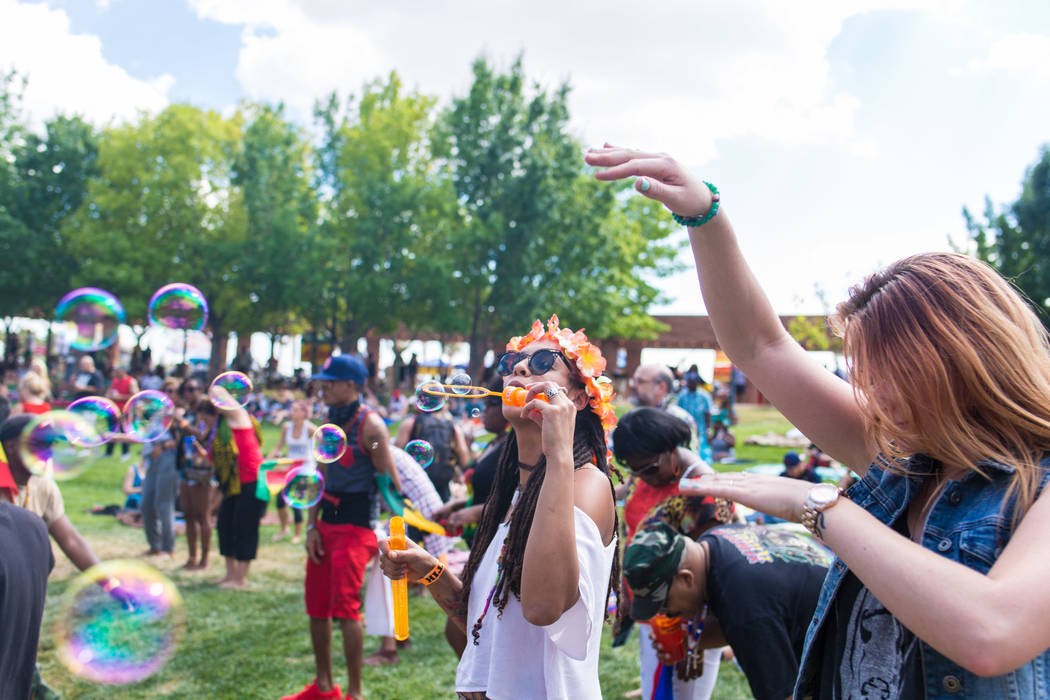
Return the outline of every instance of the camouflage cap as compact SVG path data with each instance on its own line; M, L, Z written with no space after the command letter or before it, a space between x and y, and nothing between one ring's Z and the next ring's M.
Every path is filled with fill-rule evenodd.
M685 548L686 539L665 523L657 521L648 523L636 533L625 550L622 567L624 576L633 594L631 617L637 620L648 620L658 613L664 605L674 577L679 569Z

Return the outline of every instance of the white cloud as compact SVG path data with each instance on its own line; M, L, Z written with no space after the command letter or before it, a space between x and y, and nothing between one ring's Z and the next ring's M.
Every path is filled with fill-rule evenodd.
M152 111L162 109L168 102L168 93L175 79L167 74L143 80L132 77L123 69L107 61L103 56L101 41L97 36L72 33L69 18L63 10L51 9L43 4L20 3L13 0L0 0L0 64L4 69L13 68L28 78L23 107L32 123L39 124L57 112L78 114L95 123L106 123L112 118L122 119L131 118L141 110Z
M915 3L902 0L818 0L787 5L769 0L703 5L685 0L640 7L634 3L583 4L538 0L526 6L486 2L438 2L414 5L409 13L401 3L362 5L323 0L190 0L200 17L244 26L237 76L251 98L284 100L304 117L315 99L332 90L355 91L362 82L396 68L408 84L443 97L464 92L469 84L469 62L482 52L503 65L525 47L527 73L552 86L567 78L573 83L572 109L577 132L591 144L603 140L656 148L677 144L680 157L698 165L717 156L717 140L747 137L790 146L832 143L852 154L874 155L875 142L856 132L855 117L861 106L858 98L832 85L826 53L848 17L876 9L915 8ZM934 12L957 6L953 0L927 2Z
M1050 78L1050 37L1041 34L1025 33L1011 33L994 41L985 57L971 60L968 65L971 71L981 73L1004 71L1022 76L1041 79Z

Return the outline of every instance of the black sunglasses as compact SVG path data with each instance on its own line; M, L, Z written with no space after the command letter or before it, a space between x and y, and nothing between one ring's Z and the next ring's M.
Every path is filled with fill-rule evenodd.
M527 358L529 371L534 375L541 375L551 371L556 360L560 357L567 367L570 367L568 360L562 352L544 348L530 354L522 352L508 352L501 355L496 363L496 371L499 376L507 376L512 374L514 367Z
M633 468L625 464L628 468L633 476L641 478L657 473L661 467L661 461L664 455L660 454L652 462L637 468Z

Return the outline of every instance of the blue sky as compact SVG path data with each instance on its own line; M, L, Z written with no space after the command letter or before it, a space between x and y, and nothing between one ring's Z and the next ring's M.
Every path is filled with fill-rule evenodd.
M551 86L567 78L573 85L573 128L586 145L608 141L671 153L718 186L746 253L779 312L820 311L815 282L836 302L860 277L905 254L947 248L948 237L965 240L961 207L981 210L986 193L998 204L1016 199L1023 172L1050 138L1050 3L874 0L719 0L668 0L662 3L445 0L375 3L323 0L57 0L36 3L0 0L0 63L29 75L25 106L37 123L56 111L79 113L102 125L180 100L229 112L244 99L286 102L292 114L306 122L312 100L332 90L353 91L365 81L397 69L408 85L445 99L468 88L470 60L482 53L503 66L524 50L528 74ZM660 282L670 300L657 311L703 313L696 279L689 272Z

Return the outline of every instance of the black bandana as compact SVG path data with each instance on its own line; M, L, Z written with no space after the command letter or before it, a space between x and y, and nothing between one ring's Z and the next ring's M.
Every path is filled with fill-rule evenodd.
M327 419L329 423L342 427L347 426L356 414L360 406L360 399L344 406L329 406Z

